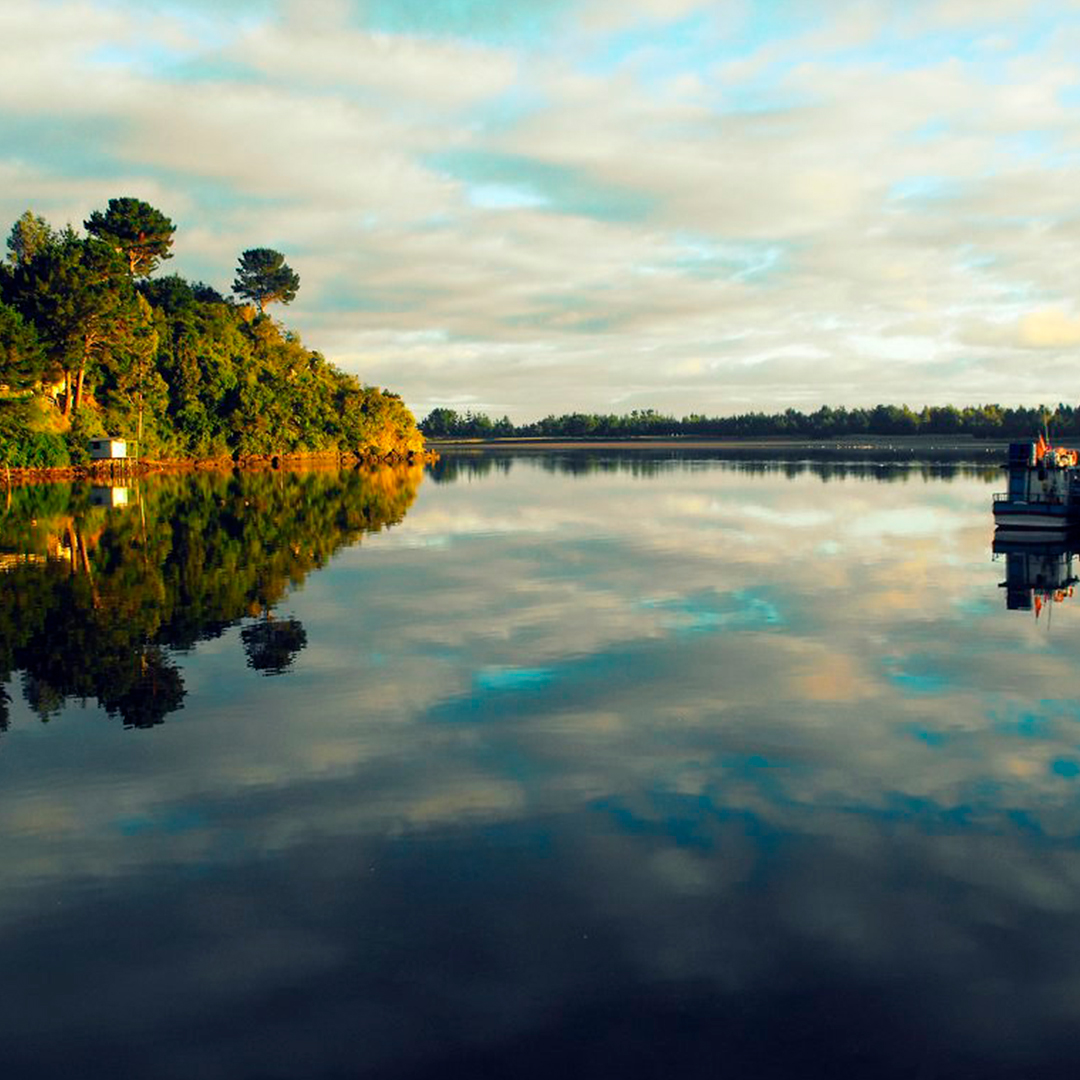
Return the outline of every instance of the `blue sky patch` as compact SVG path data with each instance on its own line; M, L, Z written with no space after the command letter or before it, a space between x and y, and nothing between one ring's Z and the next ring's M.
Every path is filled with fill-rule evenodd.
M673 239L677 253L671 265L694 277L706 278L730 278L736 280L756 280L771 277L782 270L785 257L784 247L780 243L769 241L746 242L726 241L688 234L677 234Z
M922 695L939 694L947 688L947 682L943 676L930 673L920 673L894 672L889 675L890 680L897 686L911 694Z
M548 686L555 677L554 671L548 668L505 667L487 667L476 673L473 678L473 684L477 689L485 691L517 691L542 689Z
M911 733L914 738L930 747L935 748L945 745L949 740L949 736L944 733L924 728L912 728Z
M677 598L645 599L640 602L642 608L658 610L663 613L662 625L677 632L686 633L710 632L728 628L741 629L782 626L784 620L777 606L768 598L746 590L739 590L731 593L699 593Z
M466 183L473 192L477 189L517 193L519 197L553 212L588 217L607 222L630 222L644 220L654 208L655 201L645 194L593 179L582 169L550 163L526 156L476 150L462 150L433 155L427 159L432 167Z
M446 37L458 37L490 43L542 44L571 6L569 0L363 0L358 6L359 20L368 28L386 33Z
M888 198L894 202L916 201L921 203L958 198L960 193L958 183L950 178L928 175L923 176L912 176L896 182L889 188Z

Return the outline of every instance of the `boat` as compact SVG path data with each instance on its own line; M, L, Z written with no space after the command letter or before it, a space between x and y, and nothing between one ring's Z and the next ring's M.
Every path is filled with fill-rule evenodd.
M1062 532L1080 526L1080 455L1074 450L1052 446L1040 435L1037 442L1010 443L1008 463L1008 492L994 494L993 511L995 524L1000 528Z

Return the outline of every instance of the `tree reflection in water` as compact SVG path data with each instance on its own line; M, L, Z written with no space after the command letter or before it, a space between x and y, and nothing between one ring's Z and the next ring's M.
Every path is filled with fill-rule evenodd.
M306 646L307 640L306 632L299 620L292 618L276 622L268 612L264 619L244 627L241 632L248 665L263 675L278 675L284 673L291 665L297 654Z
M426 468L434 483L443 484L487 477L494 472L509 473L515 460L532 460L548 473L584 477L606 474L624 474L647 480L678 470L701 470L722 461L725 469L752 476L784 475L790 481L810 474L825 482L850 478L888 483L905 483L915 480L979 479L995 484L1000 476L1000 466L959 462L924 462L915 460L845 459L835 449L819 450L820 459L814 459L814 450L800 450L806 459L794 461L786 456L771 456L766 449L718 450L637 447L606 450L583 446L561 452L538 446L535 450L519 446L509 449L460 450L443 456Z
M140 483L123 509L105 509L85 485L29 486L15 490L0 523L0 564L5 582L0 594L0 732L7 728L10 697L5 685L20 671L24 701L45 722L59 713L71 699L94 700L129 727L153 727L184 704L183 674L172 656L243 622L241 638L249 666L265 675L286 673L307 641L299 619L274 619L273 606L342 547L402 520L416 493L424 471L418 466L286 473L212 473L158 478Z

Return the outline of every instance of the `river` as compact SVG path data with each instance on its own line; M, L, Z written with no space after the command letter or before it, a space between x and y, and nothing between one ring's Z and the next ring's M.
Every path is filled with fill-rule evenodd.
M568 453L449 456L429 468L151 477L124 489L61 485L15 488L0 519L0 946L0 1073L10 1077L208 1080L371 1077L1050 1077L1070 1070L1080 1012L1080 596L1073 598L1069 550L992 552L991 493L1005 485L995 469L946 466L730 462L706 453Z

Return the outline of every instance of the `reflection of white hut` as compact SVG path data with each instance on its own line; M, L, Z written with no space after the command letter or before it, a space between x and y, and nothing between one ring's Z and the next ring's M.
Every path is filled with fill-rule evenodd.
M90 439L89 448L90 459L95 460L125 459L127 455L127 445L125 440L108 437Z
M128 488L121 486L95 486L91 488L90 499L91 505L96 507L117 508L126 507L128 503Z

